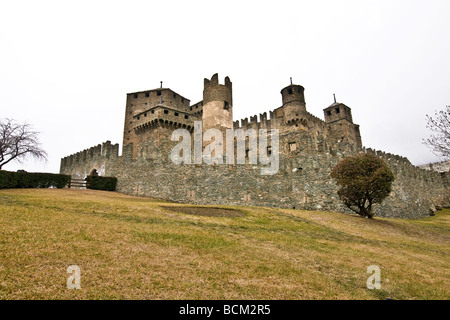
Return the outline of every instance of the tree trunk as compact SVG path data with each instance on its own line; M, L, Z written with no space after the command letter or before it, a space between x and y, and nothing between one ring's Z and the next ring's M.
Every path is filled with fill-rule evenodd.
M369 199L369 204L367 210L367 215L369 219L373 219L372 206L372 199Z
M360 209L359 213L362 217L366 217L367 216L367 212L365 207L363 206L358 209Z

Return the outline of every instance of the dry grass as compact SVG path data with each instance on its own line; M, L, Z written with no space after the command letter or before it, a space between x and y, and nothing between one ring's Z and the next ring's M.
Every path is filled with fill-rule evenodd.
M355 216L329 212L316 212L249 207L223 207L244 212L244 216L230 217L201 216L176 212L182 205L106 192L79 190L4 190L0 191L0 299L384 299L388 297L396 299L450 299L449 247L450 211L439 211L436 216L414 221L378 219L372 221ZM366 289L367 269L371 264L381 267L382 290ZM81 290L68 290L66 286L68 265L78 265L81 269Z
M224 208L205 206L201 207L189 206L161 206L162 209L166 209L170 211L194 215L214 217L241 217L247 215L243 211L234 209Z

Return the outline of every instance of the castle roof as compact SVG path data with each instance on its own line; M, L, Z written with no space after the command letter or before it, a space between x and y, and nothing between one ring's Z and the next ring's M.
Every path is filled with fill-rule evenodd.
M181 95L173 90L169 88L154 88L156 89L151 89L147 90L132 92L126 94L129 95L142 93L145 93L161 91L172 91L170 92L174 93L182 98L190 101L191 100Z
M348 106L343 103L337 102L333 103L333 104L326 108L325 109L325 110L329 108L340 106L344 106L348 108L349 108Z

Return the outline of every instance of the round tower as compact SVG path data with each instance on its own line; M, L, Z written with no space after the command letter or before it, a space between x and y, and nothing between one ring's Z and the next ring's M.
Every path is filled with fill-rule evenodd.
M206 130L210 128L215 128L223 130L233 128L232 105L232 84L228 76L225 79L225 84L223 85L218 83L218 74L214 74L210 80L204 78L203 105L203 113L202 117L203 125L203 130Z
M282 99L285 121L287 122L298 118L301 112L306 112L306 108L304 94L304 87L297 85L291 84L281 90Z

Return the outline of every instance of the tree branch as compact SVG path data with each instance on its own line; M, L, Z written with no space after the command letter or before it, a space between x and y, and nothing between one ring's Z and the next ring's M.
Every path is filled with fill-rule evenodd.
M20 161L29 156L39 160L47 160L47 153L42 149L41 149L38 137L38 132L33 131L30 125L26 123L21 124L11 119L0 119L0 168L14 160Z

